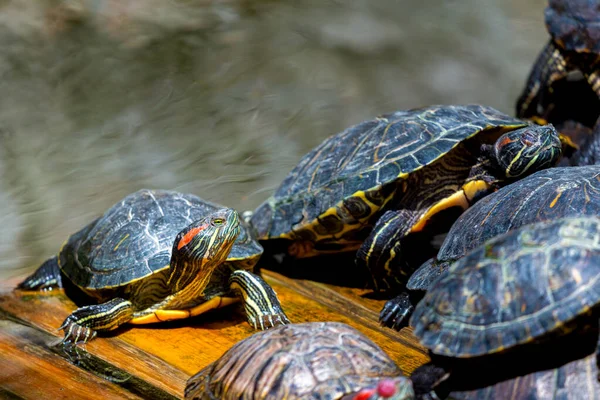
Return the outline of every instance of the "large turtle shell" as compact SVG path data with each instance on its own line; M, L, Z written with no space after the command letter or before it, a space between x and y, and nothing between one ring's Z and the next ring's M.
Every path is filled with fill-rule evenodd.
M206 201L196 196L173 191L144 189L129 195L106 211L104 215L70 237L61 250L59 257L59 264L63 272L77 285L87 290L102 289L122 286L155 273L169 266L173 243L177 234L190 224L223 207L217 204ZM240 221L240 233L227 260L236 268L250 269L258 260L263 251L259 243L254 240L242 221Z
M560 46L567 50L588 53L600 54L600 10L597 0L550 0L549 5L545 11L545 19L547 28L554 41Z
M379 347L363 334L346 324L334 322L313 322L285 325L257 333L235 344L219 359L199 372L188 381L185 392L187 399L230 399L251 398L256 400L277 399L338 399L347 394L369 387L375 387L381 378L389 377L394 378L402 375L401 371L393 361Z
M472 357L497 352L534 340L559 329L598 304L600 300L600 219L595 217L567 218L527 225L497 237L476 248L451 266L445 274L435 281L423 299L416 307L410 323L414 328L414 333L423 345L436 354L453 357Z
M504 187L480 200L463 213L453 224L435 258L422 265L410 278L407 287L412 290L420 290L427 289L435 279L445 271L451 263L461 258L469 251L496 236L534 222L573 216L600 216L600 165L594 166L552 168L540 171Z
M463 141L476 135L497 128L511 130L526 126L526 122L508 116L490 107L479 105L436 105L422 108L385 114L374 119L357 124L336 135L330 137L303 157L298 164L288 175L273 195L255 210L251 223L257 231L259 239L290 238L290 233L314 225L340 223L329 219L335 215L341 218L343 223L354 223L372 215L392 198L389 184L405 178L410 174L432 163ZM347 212L339 211L343 207Z

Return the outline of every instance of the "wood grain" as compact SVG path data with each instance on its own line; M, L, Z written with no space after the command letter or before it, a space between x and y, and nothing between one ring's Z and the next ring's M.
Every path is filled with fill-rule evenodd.
M83 346L69 352L62 351L63 346L56 346L63 334L56 330L65 317L77 307L61 290L48 293L12 291L22 277L0 283L0 362L10 367L0 373L0 397L29 399L50 398L126 399L137 398L165 399L182 398L186 380L193 374L219 357L231 346L254 332L246 322L241 305L219 310L187 320L140 326L127 326L107 336L103 335ZM367 335L394 359L405 373L409 373L429 359L407 328L399 333L379 326L377 318L384 301L365 298L369 290L340 286L303 279L293 279L272 271L263 270L262 274L278 294L285 310L292 322L323 321L339 321L353 326Z

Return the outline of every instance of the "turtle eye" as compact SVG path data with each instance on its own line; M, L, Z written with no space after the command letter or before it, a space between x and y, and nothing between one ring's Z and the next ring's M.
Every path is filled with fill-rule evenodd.
M212 220L212 224L215 226L219 226L223 224L224 223L224 219L220 218L216 218Z

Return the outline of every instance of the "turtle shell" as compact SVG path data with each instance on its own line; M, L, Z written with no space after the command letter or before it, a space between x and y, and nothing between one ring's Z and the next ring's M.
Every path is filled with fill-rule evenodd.
M191 223L223 207L217 204L206 201L196 196L173 191L144 189L129 195L106 211L104 215L71 236L64 245L59 254L59 265L64 274L80 287L88 290L103 289L123 286L169 267L173 242L178 233ZM240 221L240 233L231 251L227 261L236 268L250 269L258 260L264 249L254 240L242 221Z
M497 237L476 248L451 266L445 274L435 281L423 299L416 307L410 321L415 335L423 345L436 354L453 357L473 357L497 352L538 339L547 333L556 333L567 324L585 313L600 302L600 218L595 217L567 218L527 225Z
M374 119L357 124L336 135L330 137L303 157L298 164L288 175L273 195L256 209L251 219L259 239L281 239L311 238L311 234L347 236L346 227L353 225L357 228L384 206L392 197L398 181L406 179L410 174L434 162L465 140L485 132L519 129L529 123L508 116L490 107L478 105L437 105L422 108L385 114Z
M410 278L406 288L413 290L426 290L436 278L444 272L451 263L461 258L469 251L496 236L534 222L573 216L600 216L600 165L552 168L540 171L504 187L480 200L468 209L455 221L447 235L435 259L427 261Z
M589 53L600 54L600 11L597 0L550 0L549 5L545 11L545 20L547 28L554 41L560 46L569 51L574 51L584 53Z
M526 375L503 381L480 389L459 391L450 393L448 400L487 400L507 398L510 392L510 400L528 400L565 399L600 399L600 384L597 379L598 373L595 354L592 354L582 359L570 362L558 368L544 370L530 373Z
M185 392L186 399L230 399L251 398L256 400L277 399L337 399L363 388L375 387L382 377L396 378L402 375L401 370L379 347L363 334L346 324L334 322L312 322L285 325L257 333L235 344L219 359L196 374L188 381ZM406 385L411 385L407 379Z

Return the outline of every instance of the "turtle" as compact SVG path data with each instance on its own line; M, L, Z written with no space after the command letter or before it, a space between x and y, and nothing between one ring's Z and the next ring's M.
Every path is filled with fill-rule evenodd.
M447 234L436 256L422 264L412 275L406 284L406 291L385 303L379 319L382 325L398 330L406 326L415 305L434 281L447 270L452 263L460 259L469 251L498 235L534 222L573 216L600 216L600 166L593 165L577 167L557 167L540 171L504 187L482 199L466 211L456 220Z
M585 79L596 96L600 99L600 39L600 9L596 0L550 0L545 10L545 24L550 35L550 39L538 56L528 78L524 91L517 100L517 116L523 118L533 116L539 116L548 120L548 114L553 112L555 99L550 99L554 90L554 85L561 81L571 80L576 82L580 79ZM600 110L596 110L594 120L598 117Z
M218 399L227 400L240 399L271 400L280 399L374 400L378 399L407 400L413 398L411 382L381 348L359 331L345 323L335 322L307 322L286 325L256 333L235 344L218 359L187 380L184 399L193 400Z
M424 298L416 307L410 321L415 336L423 346L429 350L434 364L438 356L437 371L432 375L432 369L415 370L411 376L412 381L441 381L453 373L452 358L457 363L466 360L481 360L491 356L513 354L569 337L577 339L587 327L599 328L600 309L600 218L595 216L562 218L525 225L485 242L451 265L447 272L434 281ZM595 339L597 362L600 362L600 343L597 333ZM488 358L487 364L495 364Z
M187 318L243 300L248 321L254 329L264 329L289 322L273 289L259 276L249 271L261 256L263 249L254 239L236 211L204 200L194 195L165 190L142 189L126 196L106 211L103 215L69 237L62 246L57 255L44 262L36 271L17 286L17 290L46 290L63 287L65 278L98 303L78 308L66 318L60 328L65 331L63 342L86 342L96 337L96 332L113 330L126 323L143 324Z
M271 242L275 248L282 244L288 257L302 258L331 253L356 251L356 263L370 273L375 291L394 291L402 288L411 269L405 261L402 248L403 239L417 232L426 232L427 223L450 209L462 210L503 184L523 177L537 170L553 166L560 160L562 149L558 134L551 124L542 126L511 117L489 106L472 104L468 105L435 105L383 114L371 120L362 122L328 138L304 156L272 195L255 209L249 219L264 247Z
M594 355L590 355L581 359L570 362L559 367L529 373L529 374L502 381L482 388L449 392L448 400L489 400L506 398L509 392L511 400L520 400L573 399L600 399L600 385L596 378L598 371Z

